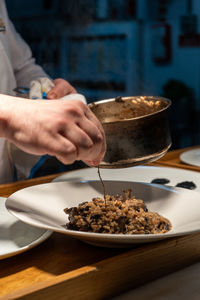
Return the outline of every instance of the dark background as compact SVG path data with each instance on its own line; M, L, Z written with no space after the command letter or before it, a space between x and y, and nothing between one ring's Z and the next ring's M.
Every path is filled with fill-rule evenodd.
M17 29L30 46L37 61L52 78L62 77L69 81L78 91L86 96L89 102L118 96L143 95L154 95L167 97L173 101L169 113L170 125L172 137L172 149L200 144L199 106L200 108L198 70L193 72L192 64L197 68L199 53L199 20L200 12L196 7L198 1L180 0L102 0L11 0L6 0L9 14Z

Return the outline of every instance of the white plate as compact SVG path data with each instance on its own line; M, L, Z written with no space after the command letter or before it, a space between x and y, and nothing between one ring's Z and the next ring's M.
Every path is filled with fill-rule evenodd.
M39 244L48 238L53 232L49 231L31 226L20 221L15 217L8 212L5 206L6 198L0 197L0 259L3 259L21 253L30 249Z
M122 191L131 188L135 196L144 200L149 210L158 212L172 222L173 229L164 234L144 234L132 235L92 233L67 230L66 225L68 217L63 210L67 207L77 206L79 202L90 201L95 197L103 196L102 186L100 181L82 181L73 182L57 182L44 184L25 188L14 193L7 199L6 204L9 211L21 220L32 225L66 234L95 245L111 247L125 247L136 244L156 241L172 237L184 235L200 231L200 194L196 192L185 189L178 188L174 189L166 186L156 185L146 183L119 181L105 181L106 193L113 194L122 193Z
M176 168L159 167L147 166L139 166L135 167L126 168L118 169L100 169L101 176L103 180L110 180L131 181L144 182L151 183L152 180L156 178L165 178L171 181L167 184L170 186L174 186L178 183L186 181L192 181L196 186L195 191L200 192L200 174L199 172L184 170ZM98 174L97 172L97 168L87 168L83 169L69 172L63 175L59 176L53 180L54 182L63 181L95 180L99 180Z
M180 160L185 163L191 165L200 167L200 148L198 149L189 150L184 152L180 155Z

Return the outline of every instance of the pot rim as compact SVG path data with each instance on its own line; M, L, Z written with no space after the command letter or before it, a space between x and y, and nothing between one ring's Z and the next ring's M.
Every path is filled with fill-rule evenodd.
M169 99L164 97L158 96L129 96L127 97L122 97L122 99L126 101L127 100L135 99L144 98L147 100L162 100L168 104L167 106L157 111L144 115L132 118L122 119L111 121L107 121L109 122L104 121L101 123L105 124L112 123L124 122L133 120L137 120L142 119L147 117L152 116L167 110L171 105L172 103L173 102ZM106 99L93 102L87 105L89 106L87 107L91 108L97 105L98 105L110 102L114 102L116 98L108 98L110 99Z

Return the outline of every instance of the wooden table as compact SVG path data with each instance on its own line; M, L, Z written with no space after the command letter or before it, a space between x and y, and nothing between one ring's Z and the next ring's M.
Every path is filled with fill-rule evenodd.
M77 240L62 234L57 233L53 233L51 237L43 243L32 249L19 255L5 259L0 261L0 299L51 299L101 299L113 296L180 269L196 262L200 260L200 234L179 237L155 243L140 245L131 249L121 249L101 248L85 244ZM59 174L44 177L0 186L0 196L6 197L23 187L49 182ZM159 166L182 167L193 169L182 164L178 158L183 150L171 151L153 165Z

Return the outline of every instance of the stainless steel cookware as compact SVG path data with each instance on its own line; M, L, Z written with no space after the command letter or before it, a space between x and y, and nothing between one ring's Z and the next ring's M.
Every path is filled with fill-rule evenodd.
M136 97L119 97L100 101L89 104L89 107L101 122L105 131L107 146L107 151L103 160L100 165L101 168L121 168L144 164L145 163L154 161L164 155L171 146L171 139L168 124L167 111L172 102L168 99L154 96L140 96Z

